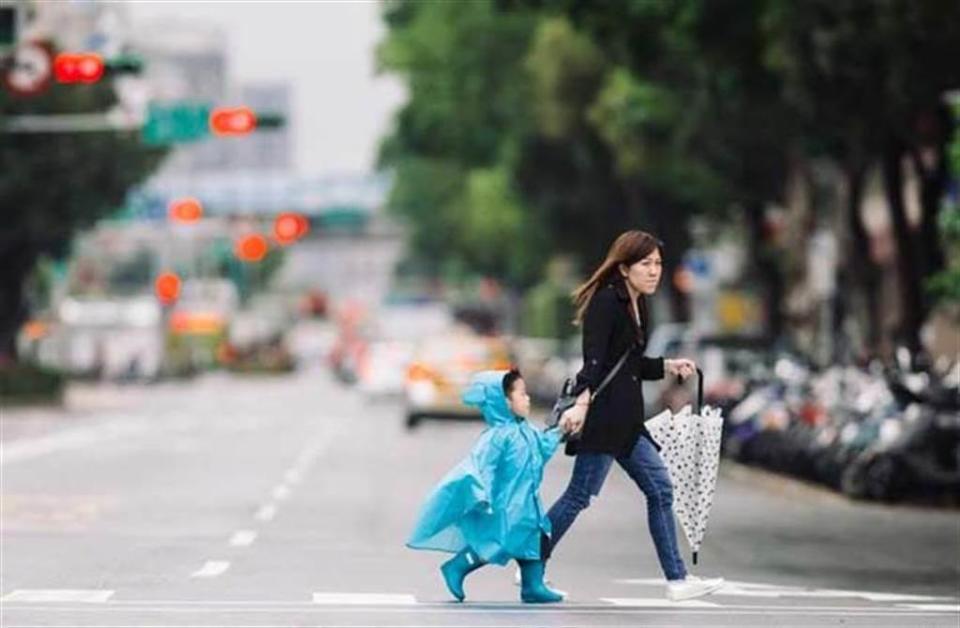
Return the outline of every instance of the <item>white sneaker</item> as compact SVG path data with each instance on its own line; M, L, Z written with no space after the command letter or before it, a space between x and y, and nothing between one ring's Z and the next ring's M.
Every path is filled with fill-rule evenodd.
M715 592L721 588L724 584L723 578L719 578L703 579L696 576L688 575L684 580L670 581L667 584L667 589L666 594L668 599L672 601L677 601L688 600L708 595Z

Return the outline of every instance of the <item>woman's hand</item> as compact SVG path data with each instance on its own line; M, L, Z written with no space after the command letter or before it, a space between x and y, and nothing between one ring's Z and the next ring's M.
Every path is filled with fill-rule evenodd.
M672 374L684 379L695 373L696 369L696 365L693 360L685 359L664 359L664 370L668 373Z
M584 390L577 399L575 404L562 414L559 424L562 430L568 434L575 434L582 430L585 420L590 400L590 394L589 390Z

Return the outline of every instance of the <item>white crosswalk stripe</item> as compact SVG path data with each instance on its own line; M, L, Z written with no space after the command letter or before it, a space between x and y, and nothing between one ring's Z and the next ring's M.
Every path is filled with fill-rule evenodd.
M226 561L207 561L200 569L191 574L191 578L209 578L219 576L228 570L230 566L230 562Z
M662 598L602 598L602 601L610 603L616 606L621 606L645 608L718 608L722 606L716 603L699 600L688 600L675 602Z
M231 538L229 544L232 546L248 546L252 544L257 536L257 532L250 530L238 530Z
M914 610L936 611L943 612L960 613L960 604L897 604L898 607Z
M728 581L713 595L718 596L765 598L806 598L837 599L850 598L876 602L933 602L952 601L956 598L902 593L815 588L734 581ZM661 579L644 578L642 579L618 579L613 582L620 584L638 585L648 587L663 587L666 583Z
M94 603L106 603L115 592L111 590L84 590L62 589L29 589L27 590L16 590L2 597L0 601L7 602L71 602Z
M313 593L313 604L342 605L413 605L417 604L416 596L405 594L363 593Z
M946 598L947 602L918 602L890 604L904 597L938 599L933 596L870 592L844 591L846 601L830 590L820 590L824 601L819 603L810 595L802 595L795 602L789 599L793 595L784 595L784 600L773 603L765 601L770 597L759 593L782 594L780 586L757 584L754 590L749 583L735 582L731 588L743 588L750 594L744 597L765 598L752 603L728 595L720 594L701 599L672 602L661 595L609 597L594 599L572 599L557 605L537 606L535 610L576 613L634 612L639 613L667 612L728 615L741 613L792 616L896 616L903 617L960 615L960 606L955 599ZM317 592L285 601L225 600L184 600L144 601L116 599L114 590L23 589L12 592L0 598L5 608L50 603L52 608L64 608L63 603L99 603L112 609L148 607L152 610L235 607L241 612L259 608L309 608L324 607L385 612L393 607L401 607L411 612L429 613L437 610L475 612L494 602L497 607L484 612L513 612L535 608L512 600L474 599L462 605L453 605L438 592L427 600L419 600L413 593L379 592ZM231 564L225 561L209 561L191 576L208 578L224 573Z

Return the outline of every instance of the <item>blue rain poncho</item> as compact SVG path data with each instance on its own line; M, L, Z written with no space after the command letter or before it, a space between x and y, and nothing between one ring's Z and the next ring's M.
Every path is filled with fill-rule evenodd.
M551 527L538 494L545 464L557 449L562 435L556 427L542 432L511 412L501 384L507 371L484 371L474 376L462 396L464 404L479 408L488 426L482 433L470 454L448 473L427 498L413 532L407 542L407 547L457 553L469 547L484 561L503 565L511 559L539 559L542 534L550 535Z

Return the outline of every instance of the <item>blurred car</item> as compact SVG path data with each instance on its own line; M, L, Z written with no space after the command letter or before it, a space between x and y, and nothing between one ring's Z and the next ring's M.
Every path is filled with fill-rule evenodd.
M154 380L160 375L164 356L164 323L160 307L153 296L71 296L61 301L51 319L50 333L39 339L34 350L41 363L59 368L74 375L115 380Z
M290 349L287 334L295 322L294 309L280 295L260 294L251 298L245 308L236 312L229 328L226 340L221 343L218 353L218 361L232 370L248 372L287 372L295 368L295 359Z
M170 313L168 328L169 335L167 350L168 366L173 373L185 374L212 367L219 362L218 352L221 344L227 337L228 332L239 307L239 295L235 284L229 280L218 278L185 280L178 300Z
M371 397L403 396L409 367L415 356L415 347L432 336L448 336L455 325L453 315L449 307L442 303L399 303L381 306L375 317L360 327L359 335L364 338L364 347L357 357L357 384L360 391Z
M444 336L432 337L417 347L414 358L407 371L405 386L406 410L406 425L411 429L425 419L481 419L480 415L475 409L464 406L460 399L460 393L474 372L491 369L506 369L511 367L509 346L504 338L497 336L479 336L463 328L456 333Z

